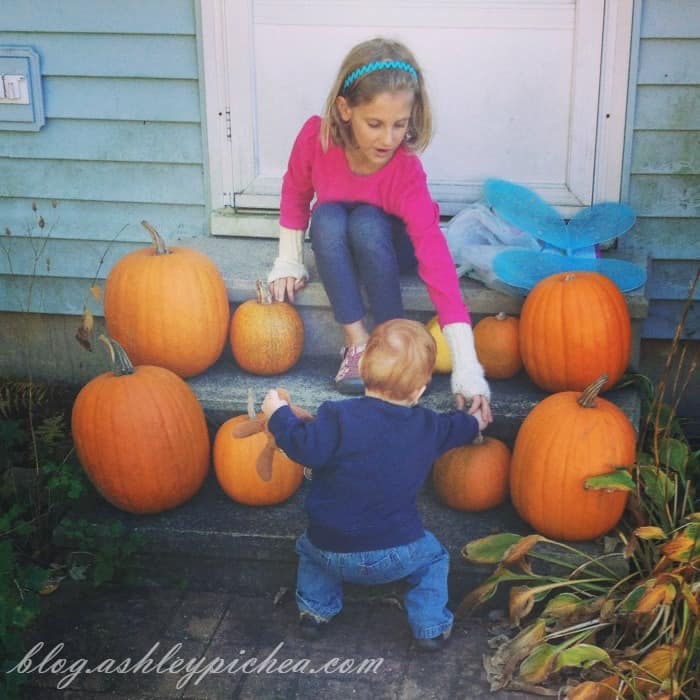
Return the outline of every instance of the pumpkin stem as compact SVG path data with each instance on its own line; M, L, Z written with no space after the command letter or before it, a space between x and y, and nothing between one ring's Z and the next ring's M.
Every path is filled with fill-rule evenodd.
M485 437L484 437L482 432L479 432L476 438L474 439L472 444L477 445L483 444L485 441Z
M272 297L268 287L263 280L256 280L256 290L257 302L263 304L272 304Z
M113 372L116 376L121 376L134 373L135 369L123 347L117 341L102 334L98 339L106 345L110 353Z
M247 401L247 414L250 420L256 420L255 404L254 397L254 392L252 388L248 388Z
M146 229L150 236L155 249L155 255L164 255L169 253L164 240L156 229L147 221L141 221L141 225Z
M500 321L506 320L507 319L507 315L506 313L501 311L496 314L496 319Z
M590 408L595 407L596 403L595 400L602 388L608 380L608 374L603 374L595 381L585 389L576 402L584 408Z

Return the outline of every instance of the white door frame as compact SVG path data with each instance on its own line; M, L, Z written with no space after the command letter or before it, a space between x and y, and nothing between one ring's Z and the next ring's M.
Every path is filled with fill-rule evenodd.
M567 182L560 186L539 187L525 182L567 216L592 202L620 200L634 0L577 0L574 65L587 67L574 75ZM255 143L254 86L249 57L252 48L253 0L197 0L198 10L211 200L209 204L214 213L223 207L270 208L278 192L279 183L256 182L255 191L234 200L235 188L243 189L256 178L256 155L250 145ZM430 183L437 200L443 192L448 199L463 203L478 198L482 183L461 183L457 188L441 183ZM598 110L576 109L576 104L586 104L598 102ZM229 93L231 83L240 86L234 99ZM489 0L483 0L481 4L487 9Z

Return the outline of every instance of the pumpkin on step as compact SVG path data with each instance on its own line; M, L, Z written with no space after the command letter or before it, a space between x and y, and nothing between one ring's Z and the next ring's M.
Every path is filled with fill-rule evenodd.
M210 441L203 410L187 383L169 369L147 365L133 366L123 349L116 341L100 336L111 352L113 370L99 375L86 384L77 395L72 411L71 424L77 455L87 475L104 498L118 508L133 513L156 513L174 508L188 500L198 491L208 471L210 460Z
M474 343L477 356L483 368L486 377L492 379L507 379L513 377L522 367L519 343L519 319L501 312L496 315L482 318L473 328Z
M549 392L584 389L599 376L606 374L609 378L602 391L610 389L621 377L628 365L631 349L631 321L624 297L613 281L597 272L575 271L554 274L540 281L528 294L521 309L519 335L522 360L527 373L534 383Z
M512 456L510 482L511 500L519 515L539 533L551 538L576 541L593 539L611 530L622 516L627 500L627 492L614 490L585 489L584 482L587 478L611 472L618 467L630 467L636 459L636 431L626 416L616 405L596 395L607 379L604 375L582 392L571 391L555 393L542 400L526 417L517 434Z
M452 359L450 350L446 339L439 324L437 314L426 323L426 329L434 339L436 344L436 357L433 371L437 373L452 373Z
M255 414L252 396L249 392L248 413L229 419L220 426L214 439L213 458L216 477L221 487L230 498L245 505L258 506L274 505L283 502L296 492L302 482L304 474L303 467L286 456L276 445L274 437L267 429L267 421L263 413ZM302 412L309 420L311 415ZM289 397L280 391L284 398Z
M135 365L157 365L169 369L182 377L195 376L210 367L220 356L226 343L230 313L227 291L219 270L207 256L191 248L174 246L168 249L159 233L145 220L142 224L150 234L154 246L132 252L121 258L110 271L105 284L104 311L108 334L122 345Z
M287 371L297 363L302 354L304 341L304 328L302 319L294 307L287 302L273 301L267 288L262 281L257 282L257 297L244 302L237 307L231 319L230 334L230 343L234 357L241 368L253 374L265 376L279 374Z
M492 508L504 502L508 495L509 475L511 455L509 448L502 442L492 437L484 437L480 435L473 443L450 450L438 458L433 467L433 481L436 492L441 501L451 508L466 511L477 512Z

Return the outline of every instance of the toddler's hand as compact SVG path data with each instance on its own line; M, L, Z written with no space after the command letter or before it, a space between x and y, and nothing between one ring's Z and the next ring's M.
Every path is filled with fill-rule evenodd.
M288 402L283 400L276 389L272 389L266 395L262 405L262 411L268 419L273 415L276 410L282 406L288 405Z

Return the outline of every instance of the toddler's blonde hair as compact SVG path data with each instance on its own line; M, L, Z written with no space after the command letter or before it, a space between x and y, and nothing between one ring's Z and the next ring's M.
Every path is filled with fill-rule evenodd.
M371 334L362 357L360 365L360 373L366 389L394 401L407 401L417 391L430 381L435 362L436 352L436 343L423 324L416 321L405 319L394 319L385 322L375 328Z
M327 149L330 141L339 146L346 147L355 145L350 125L343 122L336 106L336 97L343 96L350 107L370 102L380 93L408 90L413 93L413 105L405 142L410 151L420 153L427 147L432 137L432 114L422 71L410 50L398 41L379 37L356 45L345 57L327 99L322 120L321 139L323 149ZM406 70L394 68L372 71L358 77L343 93L343 83L350 74L368 64L383 61L397 61L410 64L416 71L416 77Z

